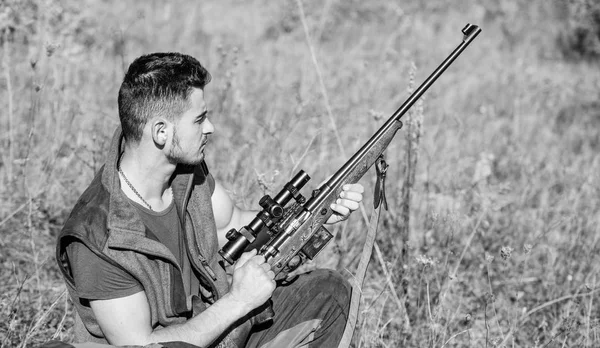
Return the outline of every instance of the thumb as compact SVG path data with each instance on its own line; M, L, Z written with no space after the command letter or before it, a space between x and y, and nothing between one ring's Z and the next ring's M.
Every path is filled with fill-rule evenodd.
M252 249L251 251L246 252L241 255L237 261L234 266L234 270L239 268L241 267L249 260L258 253L256 249Z

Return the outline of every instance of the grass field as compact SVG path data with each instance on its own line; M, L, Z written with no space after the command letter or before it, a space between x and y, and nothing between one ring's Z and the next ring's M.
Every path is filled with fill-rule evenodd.
M208 163L215 177L227 187L240 206L254 209L263 193L276 193L299 168L312 175L306 193L335 171L384 121L461 41L460 29L468 22L482 26L483 32L414 108L387 152L389 211L382 216L377 239L378 253L372 258L364 285L360 315L353 342L353 347L600 347L600 244L600 78L598 41L585 41L584 52L566 43L577 25L589 25L581 19L599 7L589 0L423 1L346 0L304 1L301 12L297 1L138 1L6 0L0 4L0 263L0 347L30 347L50 339L71 340L72 308L54 260L55 239L77 198L99 168L118 118L115 98L127 65L140 54L158 51L180 51L197 57L214 76L205 92L216 131L209 144ZM336 228L336 239L312 266L335 268L350 277L358 262L372 200L374 172L361 180L367 189L364 209Z

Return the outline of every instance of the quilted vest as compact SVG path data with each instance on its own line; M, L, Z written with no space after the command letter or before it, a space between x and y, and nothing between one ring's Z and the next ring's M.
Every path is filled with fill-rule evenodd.
M79 297L76 285L71 274L66 248L73 241L81 242L102 259L125 270L135 277L144 288L150 307L152 327L158 328L182 323L203 310L226 293L229 287L225 272L219 261L216 230L211 201L211 190L208 170L205 163L194 167L178 166L172 185L173 195L180 219L183 223L185 246L191 265L200 276L201 294L186 294L183 283L182 272L173 255L166 246L149 236L135 208L130 205L127 198L120 188L117 165L122 143L122 133L119 127L114 135L106 162L74 207L57 240L56 258L77 314L75 322L75 342L90 342L107 343L88 303ZM242 344L250 328L250 323L246 321L228 335L220 346L233 346Z

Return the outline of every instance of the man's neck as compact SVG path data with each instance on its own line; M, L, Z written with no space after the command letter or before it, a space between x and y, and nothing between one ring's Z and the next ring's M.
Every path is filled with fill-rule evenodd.
M168 162L161 152L150 150L145 150L139 147L126 146L119 162L121 189L130 199L155 211L161 211L167 208L172 201L172 195L170 185L171 178L176 166Z

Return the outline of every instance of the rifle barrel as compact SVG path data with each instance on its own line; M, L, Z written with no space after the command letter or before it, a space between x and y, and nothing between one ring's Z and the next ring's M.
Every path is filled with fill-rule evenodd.
M320 193L309 200L305 206L307 210L313 212L333 189L337 187L364 157L372 147L380 141L381 137L397 125L395 124L412 106L422 95L454 61L482 30L476 25L467 24L462 30L463 35L463 40L454 50L435 70L409 97L392 115L376 133L333 175L321 189Z

